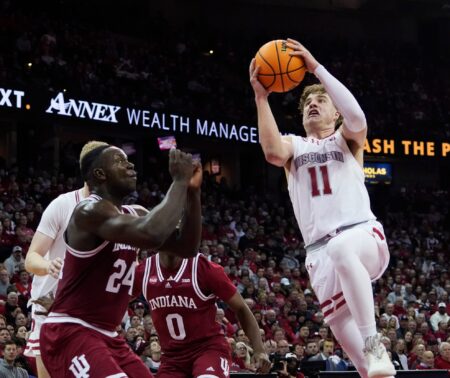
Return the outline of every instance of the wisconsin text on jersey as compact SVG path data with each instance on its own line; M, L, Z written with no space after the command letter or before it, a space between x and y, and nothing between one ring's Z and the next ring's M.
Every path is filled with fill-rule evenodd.
M300 155L294 160L295 168L297 169L305 164L310 163L322 163L326 162L330 160L334 160L344 162L344 156L342 152L336 151L332 151L324 153L311 152Z
M167 296L162 296L154 298L155 299L150 299L149 303L152 311L157 308L172 307L182 307L192 309L198 309L193 299L185 296L175 296L165 295Z

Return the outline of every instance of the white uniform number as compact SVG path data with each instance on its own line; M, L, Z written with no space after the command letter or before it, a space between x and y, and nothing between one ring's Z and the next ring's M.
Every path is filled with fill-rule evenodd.
M178 314L171 314L166 317L166 321L170 335L173 339L177 340L181 340L185 339L186 335L182 316Z
M134 279L135 270L136 262L133 262L127 272L127 262L123 259L119 259L115 261L113 267L120 269L116 272L112 273L108 280L107 286L106 287L106 291L114 293L118 293L122 285L129 286L129 294L132 295L132 290Z

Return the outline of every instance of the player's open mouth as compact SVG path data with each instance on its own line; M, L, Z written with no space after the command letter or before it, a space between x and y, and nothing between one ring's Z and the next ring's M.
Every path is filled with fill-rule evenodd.
M316 110L312 110L308 113L308 117L318 116L319 114L320 113Z

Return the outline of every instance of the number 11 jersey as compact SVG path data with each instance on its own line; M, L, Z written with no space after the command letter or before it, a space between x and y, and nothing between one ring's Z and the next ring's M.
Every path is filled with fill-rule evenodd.
M354 157L340 131L336 131L333 135L323 139L307 138L292 136L294 151L290 166L288 177L288 188L295 215L306 246L309 245L342 227L365 221L376 219L370 208L370 199L364 183L365 178L363 170Z

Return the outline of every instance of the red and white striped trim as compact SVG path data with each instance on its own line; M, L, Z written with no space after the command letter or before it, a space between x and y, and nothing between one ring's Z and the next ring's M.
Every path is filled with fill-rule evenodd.
M78 258L88 258L93 256L100 252L103 248L104 249L110 242L106 240L103 243L96 248L92 250L86 251L79 251L72 248L66 243L67 252Z
M78 324L87 328L92 329L104 335L112 338L118 336L118 333L114 331L109 331L95 326L83 320L78 318L72 317L66 314L58 313L51 312L47 318L44 322L45 324L54 323L73 323Z
M207 296L206 295L202 293L198 284L197 276L198 260L200 258L201 254L199 252L193 260L192 265L192 283L194 290L199 298L204 301L205 301L216 298L214 294Z
M147 295L147 289L149 281L151 269L151 261L153 257L149 257L151 258L147 258L145 262L145 267L143 279L142 288L142 292L145 299L148 300Z
M133 215L138 216L138 214L136 210L131 206L127 205L124 205L121 207L125 209L129 212L127 213Z
M120 373L119 373L107 376L104 378L127 378L128 376L128 375L122 372Z
M325 318L327 317L336 311L344 305L346 304L346 300L343 296L343 292L340 292L329 299L325 300L320 306L321 309Z
M375 234L377 234L379 238L383 241L385 240L385 238L382 232L378 229L374 227L372 228L374 229L372 229Z
M183 259L183 260L177 273L173 279L173 281L178 282L181 277L183 274L186 268L188 261L187 259ZM156 256L156 262L157 274L160 281L160 282L164 282L165 279L162 273L161 267L160 264L160 256L159 252Z

